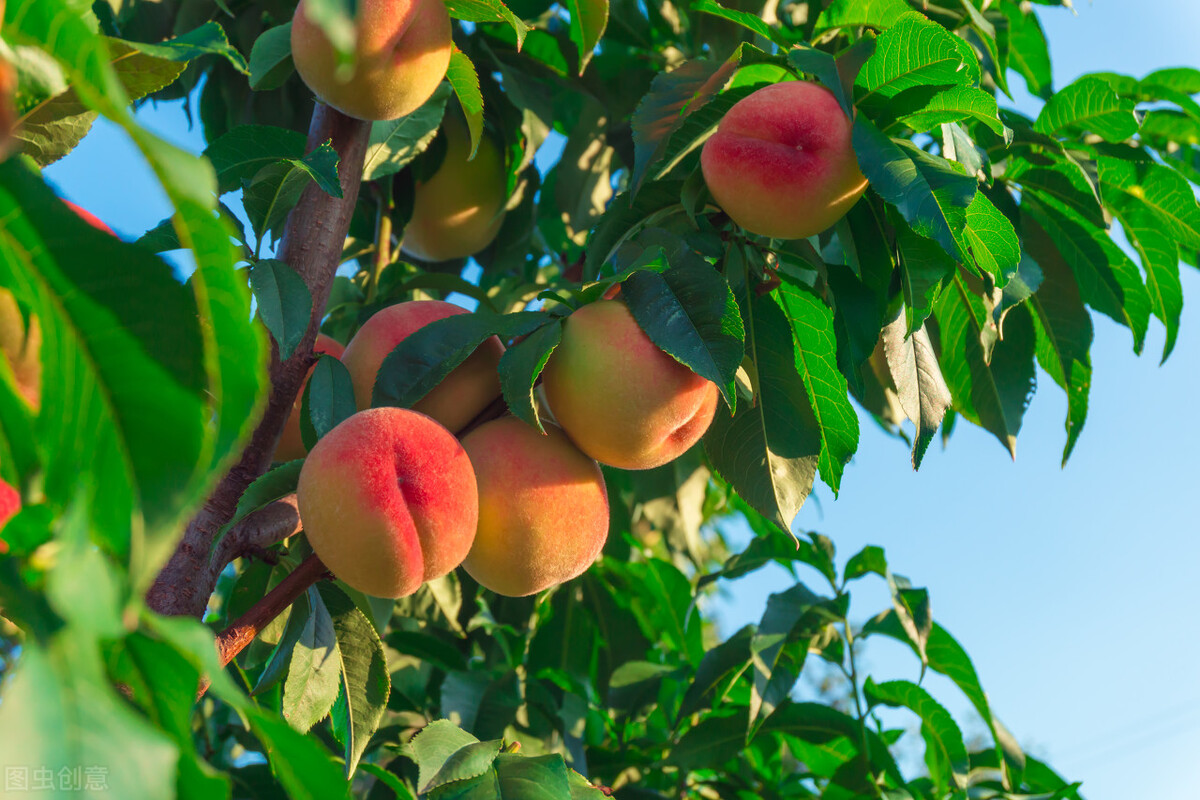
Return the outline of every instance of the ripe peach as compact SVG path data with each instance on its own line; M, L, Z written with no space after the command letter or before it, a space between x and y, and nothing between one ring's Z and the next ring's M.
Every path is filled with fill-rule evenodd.
M475 542L462 566L482 585L504 596L528 596L571 579L585 571L599 556L608 533L609 513L605 486L600 467L572 444L559 428L546 424L546 436L513 416L485 423L462 438L476 474L479 494L479 520Z
M309 371L298 393L292 409L283 427L274 455L274 461L284 461L303 458L308 451L302 442L300 420L303 394L315 364ZM325 334L318 334L313 349L315 354L327 354L340 359L344 350L343 345Z
M807 238L829 228L850 209L866 189L867 183L859 168L851 142L852 123L830 91L814 83L792 81L766 86L736 103L723 117L716 132L705 142L701 155L702 173L715 201L736 223L752 233L783 239Z
M473 255L488 246L496 236L503 222L506 182L504 157L496 142L487 133L483 136L473 160L467 161L470 151L469 132L460 112L451 108L446 112L441 132L446 139L446 152L442 164L428 181L416 183L413 214L405 228L401 246L404 251L424 261L441 261Z
M543 385L551 411L572 440L592 458L615 467L632 470L653 468L671 461L698 441L713 419L718 397L717 387L657 347L639 326L621 300L602 300L577 309L565 322L561 342L552 354L543 372Z
M368 319L351 340L341 358L351 375L358 407L362 409L371 406L372 393L378 371L386 356L409 335L433 321L457 314L469 313L464 309L451 303L430 300L405 302L384 308ZM497 337L491 337L414 406L414 410L427 414L455 433L460 430L501 394L497 366L504 348Z
M471 548L478 519L478 497L475 478L467 453L451 433L429 417L407 409L378 408L353 414L318 441L302 467L297 488L298 507L306 536L314 551L337 577L361 592L380 597L401 597L415 592L423 582L445 574L457 567Z
M7 523L21 508L21 499L17 490L5 481L0 478L0 530L4 527ZM8 543L0 538L0 555L6 554L9 549Z
M30 315L27 321L13 294L7 290L0 289L0 351L9 363L18 391L35 411L40 407L41 371L40 350L42 338L38 317Z
M299 0L293 19L291 34L291 48L296 71L320 100L350 116L366 120L390 120L409 114L427 101L446 74L452 50L450 19L442 0L358 0L356 16L356 60L353 75L340 75L335 48L319 24L308 18L306 0Z

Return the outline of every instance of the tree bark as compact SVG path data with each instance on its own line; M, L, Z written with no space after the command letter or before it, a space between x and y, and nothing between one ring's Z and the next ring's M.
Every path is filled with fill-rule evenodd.
M149 607L161 614L202 616L224 563L208 557L217 533L235 514L237 502L249 484L268 469L280 432L313 361L312 349L326 305L359 192L371 123L351 118L323 104L316 105L308 137L308 151L329 140L339 156L338 172L343 198L329 196L314 183L308 186L288 218L277 256L299 273L312 295L313 307L308 331L290 358L280 361L276 343L272 342L269 403L241 457L189 524L177 548L152 585L146 597Z

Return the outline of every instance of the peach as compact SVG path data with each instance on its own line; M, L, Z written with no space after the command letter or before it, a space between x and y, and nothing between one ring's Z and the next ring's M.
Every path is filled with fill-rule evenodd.
M302 401L305 388L315 366L307 372L307 374L296 397L291 411L283 427L274 455L275 461L285 461L303 458L308 452L302 441L300 419L302 411ZM318 333L313 349L314 354L328 354L338 359L342 356L345 347L330 336Z
M533 594L579 576L598 558L608 533L609 513L605 484L599 466L573 445L560 429L548 424L544 435L513 416L484 423L465 436L462 442L475 470L479 494L479 519L475 541L462 567L478 582L498 594L515 597Z
M348 344L341 358L351 376L359 409L370 407L377 374L386 356L409 335L433 321L457 314L470 313L451 303L430 300L404 302L384 308L367 320ZM498 338L492 336L412 408L429 415L453 432L459 431L501 394L497 369L499 359L504 349Z
M39 322L36 316L31 315L26 319L12 293L0 288L0 351L6 359L14 377L17 390L31 407L36 411L40 406L41 372L40 350L42 338Z
M0 530L4 527L7 523L21 508L21 500L19 492L4 480L0 478ZM4 540L0 538L0 555L7 553L9 546Z
M379 408L358 412L345 420L318 441L302 466L297 488L298 508L306 536L313 549L334 575L355 589L379 597L401 597L415 592L423 582L446 574L460 564L470 550L478 519L478 493L470 459L456 438L434 420L414 411L395 408Z
M291 50L296 69L305 83L321 101L350 116L366 120L391 120L410 114L428 100L446 74L452 50L450 18L442 0L358 0L355 21L356 36L355 63L352 74L345 75L339 65L335 48L320 25L308 17L308 0L300 0L294 14L291 32Z
M467 160L470 153L469 132L460 111L448 108L440 134L446 138L445 158L431 178L416 184L413 215L405 227L401 246L404 251L422 260L435 262L470 256L486 248L497 235L503 222L506 184L506 174L503 154L495 141L485 132L473 160Z
M852 123L830 91L814 83L792 81L766 86L733 105L722 119L716 132L705 142L701 155L702 173L715 201L732 220L752 233L782 239L806 238L827 229L845 215L866 189L867 183L858 166L851 140Z
M649 469L671 461L698 441L713 420L718 398L717 385L695 373L653 344L621 300L602 300L577 309L564 323L562 339L544 368L543 381L547 401L560 426L585 453L602 463L628 470Z

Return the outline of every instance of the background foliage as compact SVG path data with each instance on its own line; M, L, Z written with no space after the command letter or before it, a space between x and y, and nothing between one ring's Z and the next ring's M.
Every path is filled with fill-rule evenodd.
M599 15L581 7L512 10L533 27L468 8L459 47L478 67L488 122L509 144L513 213L475 288L456 277L461 266L396 264L340 282L325 328L343 340L373 307L420 293L464 292L496 311L514 310L552 286L569 305L578 281L640 269L624 284L635 310L672 302L722 335L689 339L673 328L648 333L695 369L711 369L738 413L718 420L704 451L653 475L608 474L617 516L604 563L540 602L499 600L448 578L390 610L324 586L243 656L234 677L263 690L251 701L227 684L192 717L187 686L207 663L203 630L140 612L136 598L253 417L266 338L250 324L245 279L228 270L239 254L224 242L232 215L212 216L213 190L241 189L252 230L239 238L264 324L287 347L288 267L255 258L309 179L332 186L329 154L302 152L309 103L269 31L290 17L290 8L135 5L96 15L101 30L132 40L179 36L157 49L99 39L91 15L54 14L55 3L9 7L4 30L26 87L45 85L41 95L19 98L28 155L43 164L72 146L98 112L126 125L161 177L180 214L145 238L151 249L191 245L200 269L180 288L160 262L93 232L54 202L19 160L5 163L4 283L46 324L46 386L65 386L33 416L7 387L1 471L34 501L4 532L18 558L5 562L4 609L31 637L0 715L38 720L4 751L29 764L130 762L102 731L120 731L144 762L124 773L130 797L228 791L210 765L230 774L238 797L273 791L253 753L268 752L277 781L292 793L343 792L314 738L357 765L359 792L497 793L525 779L565 797L573 779L557 758L514 759L495 738L521 742L523 753L559 753L576 770L629 796L875 794L883 790L942 797L969 783L1000 792L1069 792L1038 762L1021 758L992 716L964 653L928 617L927 596L890 573L880 551L866 551L835 575L828 541L812 535L798 550L782 534L817 475L834 490L859 434L846 389L889 428L914 419L916 464L949 407L1011 447L1034 384L1034 360L1070 395L1065 460L1086 418L1092 308L1128 326L1139 350L1152 315L1166 328L1169 353L1179 315L1178 260L1194 262L1196 206L1189 188L1196 72L1088 76L1054 94L1036 18L1009 4L929 6L916 16L902 2L787 5L776 26L707 3L620 8L581 78L578 53L599 37ZM809 243L748 240L707 209L695 169L696 144L738 95L791 67L822 80L859 111L855 147L873 190L834 232ZM951 675L975 705L998 743L969 756L954 722L915 685L867 684L854 668L854 640L876 633L908 640L924 664ZM697 593L771 559L812 566L796 589L773 597L759 625L715 646L693 603ZM411 172L437 156L432 136L448 91L413 118L375 130L368 179L390 179L400 225ZM182 95L204 78L198 112L209 140L208 163L174 151L128 119L125 97ZM850 672L854 696L845 710L786 701L809 652ZM231 618L296 562L300 542L274 563L245 563L220 590L214 624ZM887 752L898 732L860 723L879 706L910 707L920 720L926 768L901 773ZM894 589L895 607L859 631L844 620L848 582L876 572ZM994 97L1014 71L1050 102L1034 121L998 109ZM743 514L761 535L747 552L725 560L719 522ZM378 196L368 193L346 254L370 260ZM564 157L542 177L528 162L550 129L568 138ZM97 276L119 274L135 258L144 283L135 294ZM1105 223L1116 217L1141 257L1131 262L1109 239ZM484 743L440 725L408 744L410 730L445 715ZM527 396L533 374L505 374L509 397ZM278 722L277 709L301 730L316 725L307 741ZM110 683L135 687L133 714ZM71 700L83 692L98 699L86 710ZM553 302L536 321L557 325ZM686 292L705 280L725 291ZM267 291L284 296L273 319ZM395 375L401 391L420 376ZM454 86L470 111L471 89Z

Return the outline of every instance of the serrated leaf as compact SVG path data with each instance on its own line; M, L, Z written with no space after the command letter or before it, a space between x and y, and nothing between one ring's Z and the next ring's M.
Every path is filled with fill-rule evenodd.
M1175 170L1151 161L1134 162L1102 156L1098 159L1101 193L1107 204L1122 212L1135 205L1144 207L1178 243L1194 248L1200 248L1200 208L1189 182Z
M856 27L872 27L878 29L888 28L897 23L900 18L911 11L911 7L903 0L833 0L821 13L814 28L817 33L833 28Z
M647 182L636 195L628 191L622 192L614 198L597 223L588 239L584 275L585 280L599 276L603 267L616 253L621 244L630 238L643 226L673 211L683 209L680 200L683 182L676 180Z
M422 788L431 782L448 758L464 747L480 741L450 721L443 719L433 722L421 729L409 743L409 749L419 769L417 785Z
M880 736L852 717L825 704L813 702L792 702L783 706L767 719L760 731L760 735L775 732L784 734L812 744L822 745L845 738L865 769L867 754L861 751L861 742L865 739L870 751L871 762L889 775L892 780L903 782L898 768L888 749L887 745Z
M452 18L473 22L498 22L508 24L515 33L518 52L522 47L530 28L500 0L445 0L446 8Z
M650 91L643 97L633 115L632 124L635 162L630 189L636 194L646 176L648 169L666 155L674 133L680 129L689 116L705 106L721 89L736 70L736 63L729 61L718 63L700 59L693 59L683 63L671 71L658 73L651 82Z
M244 125L233 128L216 139L206 148L203 155L210 160L216 173L219 190L222 194L241 188L243 182L251 179L264 167L282 160L301 159L304 155L306 139L303 133L287 129L264 125Z
M863 66L855 82L859 106L876 99L887 100L908 89L931 86L976 86L980 78L980 67L974 52L968 44L918 12L911 12L902 16L877 39L874 53Z
M578 75L582 75L592 57L593 51L599 43L607 26L609 11L609 0L566 0L565 5L570 15L570 39L577 46L579 57Z
M956 86L937 93L920 110L901 116L900 121L917 133L924 132L945 123L968 119L973 119L987 126L1007 143L1012 141L1013 133L999 118L997 103L993 96L975 87Z
M1042 194L1051 196L1074 210L1092 225L1099 228L1106 226L1097 188L1088 175L1076 161L1066 158L1057 158L1047 161L1040 160L1036 163L1020 156L1010 159L1005 172L1005 179L1016 183L1025 188L1037 189Z
M373 122L363 170L363 182L370 182L395 174L409 164L416 156L425 151L436 135L452 88L443 82L423 105L411 113L398 119Z
M1120 142L1134 135L1138 129L1138 118L1134 115L1134 102L1119 97L1108 82L1095 77L1085 76L1055 93L1043 107L1034 124L1034 131L1048 135L1064 135L1072 129L1088 130L1111 142Z
M145 54L164 60L186 63L205 55L216 55L223 58L236 70L245 76L251 74L241 53L228 40L222 27L216 22L210 21L190 31L168 40L152 44L137 42L123 42L127 45Z
M1045 37L1037 16L1034 12L1012 4L1001 4L998 9L1007 19L1007 41L1008 65L1022 75L1031 94L1047 101L1053 95L1051 61Z
M1035 343L1032 323L1026 310L1019 306L1008 315L1003 340L996 345L990 363L985 360L981 335L988 318L981 299L971 294L959 276L955 278L935 306L941 344L940 363L957 412L995 435L1015 459L1016 438L1026 408L1036 386L1033 360Z
M286 676L295 646L300 639L308 623L312 613L307 591L291 605L285 627L279 641L275 646L253 689L252 694L257 695L273 687Z
M885 357L902 408L916 428L912 456L913 470L918 469L926 451L951 404L951 396L924 324L912 332L908 331L903 317L899 316L882 329L882 339Z
M540 431L544 432L537 410L534 394L534 387L549 358L561 339L563 327L559 321L552 321L531 333L520 342L507 349L501 357L498 367L502 392L506 403L513 414Z
M289 359L308 328L312 312L312 296L303 279L285 262L274 259L264 259L255 263L250 272L250 284L256 300L258 315L275 339L281 359Z
M283 689L281 713L293 728L303 734L328 715L339 694L341 665L337 636L330 613L320 595L313 589L308 589L310 612L295 643Z
M847 383L837 367L833 312L814 293L790 281L784 281L777 291L779 304L788 320L795 340L796 369L804 382L820 432L822 444L819 466L821 478L837 496L844 467L854 455L859 441L858 419L849 401Z
M470 58L454 45L446 77L457 98L461 109L465 117L470 135L470 149L468 160L474 157L483 134L484 102L480 87L479 78L474 65Z
M1086 421L1091 379L1090 350L1093 338L1092 320L1083 304L1077 284L1069 266L1046 239L1047 235L1031 217L1022 216L1022 237L1034 247L1044 276L1042 284L1029 302L1034 312L1033 320L1037 338L1036 351L1038 362L1047 373L1067 394L1066 440L1062 461L1065 466Z
M901 287L904 303L905 335L912 333L921 327L932 312L934 302L944 281L956 273L957 265L954 259L934 241L919 235L903 223L895 224L896 236L896 246L899 256Z
M622 296L638 324L658 347L699 375L716 384L730 409L734 408L734 376L742 360L744 332L741 314L728 283L721 274L707 264L687 262L661 272L643 270L633 273L622 284Z
M954 170L948 161L930 155L906 142L898 142L885 136L860 114L854 123L853 142L860 167L875 191L886 201L894 205L916 233L934 240L951 256L960 258L949 209L967 207L977 191L975 178Z
M743 11L726 8L712 0L697 0L691 4L691 10L715 16L735 23L773 43L782 49L787 49L792 44L788 36L780 28L769 25L761 16Z
M371 621L335 586L325 583L318 585L320 596L329 611L337 643L335 654L339 661L339 692L331 713L334 733L343 744L347 778L352 775L384 715L391 686L383 646Z
M964 212L954 207L949 215L953 222L952 228L961 253L968 257L978 270L989 273L998 287L1003 287L1010 273L1015 270L1020 261L1020 250L1018 237L1012 224L982 192L977 192Z
M787 532L812 487L821 452L821 435L803 379L796 371L796 359L791 331L784 313L771 297L747 297L742 309L746 335L746 354L754 364L760 380L753 402L742 402L733 418L718 413L703 441L713 467L746 502Z
M248 67L250 89L257 91L267 91L279 88L294 71L291 50L291 32L292 22L290 21L262 32L255 41L251 51Z

